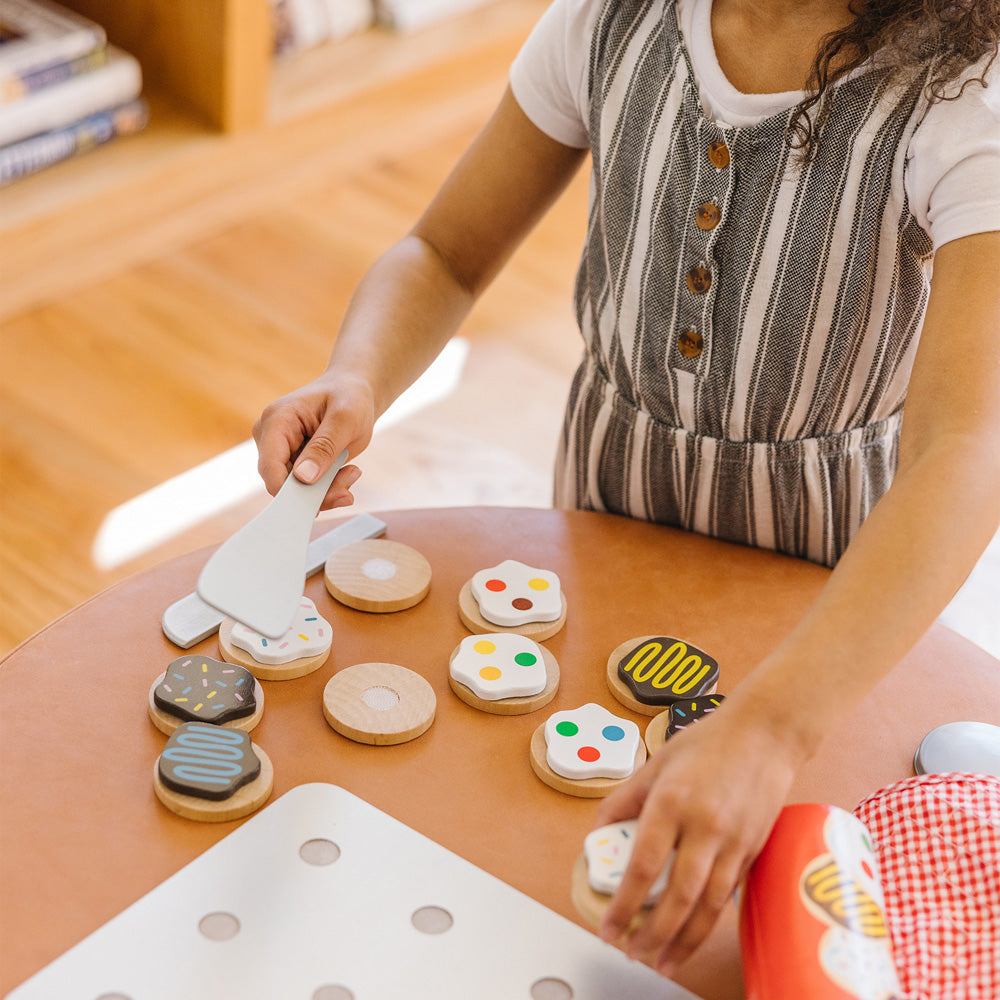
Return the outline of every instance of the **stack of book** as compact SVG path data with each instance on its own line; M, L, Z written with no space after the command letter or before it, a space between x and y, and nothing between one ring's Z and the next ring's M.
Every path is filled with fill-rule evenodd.
M102 26L48 0L0 0L0 186L125 134L142 130L149 114L141 93L141 69L137 59L108 43Z
M361 32L373 24L375 17L374 0L271 0L274 26L274 53L279 56L291 55L327 42L339 40Z

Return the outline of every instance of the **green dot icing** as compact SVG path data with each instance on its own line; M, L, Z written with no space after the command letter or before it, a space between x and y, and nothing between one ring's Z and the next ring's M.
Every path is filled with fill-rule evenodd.
M532 666L537 662L537 658L534 654L523 652L515 655L514 660L516 664L523 666Z
M573 722L565 720L558 723L556 727L556 731L560 736L569 737L575 736L579 731L579 727Z

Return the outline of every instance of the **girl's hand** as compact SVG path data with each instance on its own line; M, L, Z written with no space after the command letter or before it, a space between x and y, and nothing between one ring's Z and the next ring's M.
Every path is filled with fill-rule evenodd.
M258 449L258 470L269 492L275 494L291 471L302 483L311 483L327 471L335 458L346 448L351 457L363 450L370 441L375 421L375 410L372 390L366 382L353 376L341 374L333 367L315 380L270 404L254 424L253 433ZM354 503L350 490L361 474L355 465L345 465L335 476L320 509L340 507Z
M765 842L788 793L800 756L789 740L764 724L741 716L736 705L726 705L669 740L640 771L602 803L597 826L639 816L637 837L628 869L600 927L600 936L667 976L696 949L710 931ZM669 861L673 862L668 884L657 905L646 913L642 926L628 934L630 922L638 914L652 884Z

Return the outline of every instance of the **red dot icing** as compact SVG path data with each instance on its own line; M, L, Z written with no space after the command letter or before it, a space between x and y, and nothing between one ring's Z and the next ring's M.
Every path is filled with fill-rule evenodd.
M490 579L485 584L486 589L493 592L499 592L506 589L506 585L503 580L495 579Z
M599 750L590 746L585 746L580 748L577 752L578 757L585 762L595 762L601 757Z
M862 859L861 862L861 866L864 872L869 879L874 879L874 874L871 868L867 862Z

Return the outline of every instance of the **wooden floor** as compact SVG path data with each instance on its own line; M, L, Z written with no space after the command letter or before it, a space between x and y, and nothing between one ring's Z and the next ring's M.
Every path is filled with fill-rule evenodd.
M200 498L203 514L183 530L171 525L175 502L138 504L141 537L108 554L111 511L245 441L262 406L321 371L350 291L370 261L408 227L499 98L511 57L545 5L541 0L499 0L414 38L371 33L287 66L276 89L274 124L260 132L232 137L212 135L157 101L150 134L90 154L0 191L0 428L0 654L85 598L146 565L228 536L266 503L247 448L226 486L249 481L222 512L212 511L219 498L203 476L176 485ZM551 461L565 390L579 350L570 310L571 281L583 232L586 177L582 176L484 298L461 334L469 347L457 387L403 422L380 429L365 456L357 495L361 509L476 503L547 504Z

